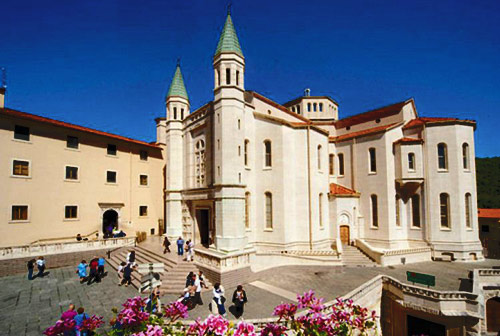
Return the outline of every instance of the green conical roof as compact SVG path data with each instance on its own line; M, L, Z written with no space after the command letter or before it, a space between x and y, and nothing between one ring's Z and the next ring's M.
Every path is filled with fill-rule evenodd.
M223 52L234 52L243 57L243 55L235 29L232 21L230 13L228 13L225 24L220 37L215 54L217 55Z
M176 70L168 91L167 96L167 98L173 96L179 96L185 98L189 100L187 92L184 83L183 78L179 64L177 64Z

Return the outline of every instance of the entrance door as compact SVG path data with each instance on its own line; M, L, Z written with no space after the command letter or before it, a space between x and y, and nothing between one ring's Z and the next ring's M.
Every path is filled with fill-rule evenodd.
M500 330L500 297L496 297L489 299L486 303L486 315L487 331L490 332L499 332Z
M436 323L409 315L407 315L407 335L411 336L414 335L418 335L441 336L446 336L446 330L445 326L440 324Z
M348 245L350 241L350 237L349 226L340 226L340 237L342 244L344 244Z
M105 211L103 215L103 220L102 227L103 233L106 233L118 228L118 213L114 210L110 209L106 211Z
M196 217L199 234L201 244L206 247L209 247L210 243L210 210L208 209L197 209L196 212Z

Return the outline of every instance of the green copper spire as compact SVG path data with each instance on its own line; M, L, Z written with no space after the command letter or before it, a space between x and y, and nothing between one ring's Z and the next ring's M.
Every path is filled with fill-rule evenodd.
M187 92L184 83L183 78L180 67L180 62L178 61L175 73L171 83L167 94L167 98L173 96L179 96L189 100Z
M215 54L217 55L223 52L234 52L239 55L243 57L243 54L239 42L234 26L232 21L231 16L229 9L228 8L228 12L225 24L220 37Z

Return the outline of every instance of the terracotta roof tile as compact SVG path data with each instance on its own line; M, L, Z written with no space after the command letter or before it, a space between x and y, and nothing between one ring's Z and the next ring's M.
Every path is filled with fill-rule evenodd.
M149 143L142 141L129 138L118 135L97 130L73 124L52 119L28 113L10 109L4 108L0 108L0 114L23 119L49 124L56 126L63 127L74 130L84 132L107 137L127 142L145 146L159 149L160 147L158 145Z
M359 114L352 116L339 120L335 124L337 129L342 128L371 121L378 119L398 114L405 105L409 103L412 99L400 102Z
M388 129L396 125L396 123L392 123L392 124L385 125L372 128L356 132L354 132L334 137L330 137L329 140L335 142L339 142L344 141L363 136L366 136L384 132Z
M404 130L416 127L420 127L425 124L437 123L456 122L468 123L473 124L475 125L475 121L471 120L462 120L457 118L453 118L431 117L418 117L420 118L413 119L406 124L403 128Z
M405 143L409 143L407 144L414 143L422 143L423 141L423 139L413 138L407 137L403 137L394 142L394 144Z
M489 218L500 219L500 209L480 209L482 208L478 209L478 217L481 218Z
M353 190L338 184L334 183L330 183L330 194L337 195L355 195L359 194L357 192Z

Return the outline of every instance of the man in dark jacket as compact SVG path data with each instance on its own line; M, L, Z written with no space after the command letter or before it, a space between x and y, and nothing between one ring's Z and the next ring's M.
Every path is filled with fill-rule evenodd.
M244 311L244 305L247 301L247 298L246 293L242 286L243 285L238 285L236 290L235 290L233 294L232 301L235 307L235 312L234 317L238 318L242 316Z
M27 264L28 272L28 280L32 280L33 278L34 264L35 266L36 260L34 259L30 259Z
M90 272L88 279L88 283L86 284L90 285L93 280L95 279L96 282L100 282L99 274L98 273L99 259L96 257L94 257L90 262L89 264Z
M125 287L129 287L127 286L131 284L131 275L135 268L131 263L130 263L126 265L123 270L123 278L120 284L118 285L120 286L124 284L125 284Z

